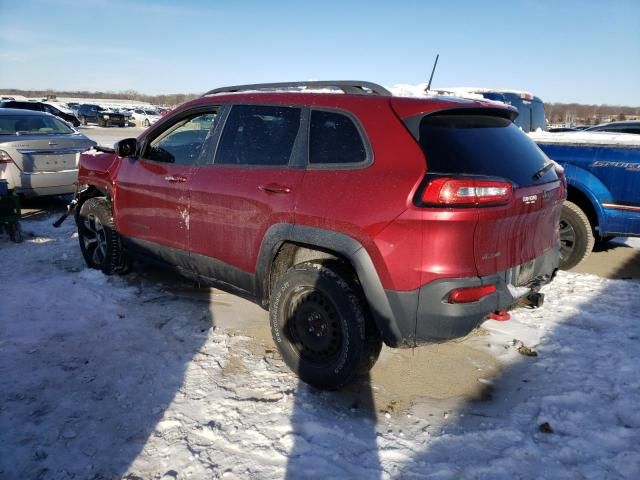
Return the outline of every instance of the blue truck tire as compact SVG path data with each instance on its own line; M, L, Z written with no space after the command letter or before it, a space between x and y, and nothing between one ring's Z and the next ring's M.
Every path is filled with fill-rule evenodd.
M595 240L593 232L593 227L584 211L579 206L572 202L566 201L563 205L560 221L560 226L559 230L561 247L560 252L560 268L563 270L568 270L576 266L584 260L591 252L594 246Z

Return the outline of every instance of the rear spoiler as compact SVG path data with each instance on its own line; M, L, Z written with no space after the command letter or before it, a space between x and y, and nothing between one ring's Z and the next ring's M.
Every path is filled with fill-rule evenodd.
M420 123L425 116L436 115L485 115L501 117L513 121L518 115L518 111L513 107L509 108L495 107L461 107L459 108L448 108L426 112L415 115L402 119L406 127L415 139L419 140Z

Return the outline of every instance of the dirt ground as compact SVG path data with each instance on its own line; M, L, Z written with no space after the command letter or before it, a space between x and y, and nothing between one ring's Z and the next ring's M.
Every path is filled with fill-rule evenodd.
M364 385L355 384L343 393L340 401L355 403L373 401L378 412L395 413L406 411L409 407L420 408L428 413L431 409L438 412L454 407L459 402L479 400L491 395L491 379L500 376L501 366L498 360L487 351L479 347L483 333L481 327L463 340L406 350L391 349L384 347L379 360ZM252 303L221 291L193 285L193 289L185 290L180 293L197 301L208 302L215 307L218 326L223 330L249 336L255 340L253 347L258 354L275 354L269 328L267 312ZM593 274L608 278L640 279L640 249L630 247L618 239L597 247L593 254L573 271ZM38 219L53 219L64 210L65 198L28 200L24 202L23 214L25 218ZM127 136L136 137L142 129L88 128L81 131L105 146ZM171 281L160 272L154 272L162 282ZM367 398L373 391L373 399Z

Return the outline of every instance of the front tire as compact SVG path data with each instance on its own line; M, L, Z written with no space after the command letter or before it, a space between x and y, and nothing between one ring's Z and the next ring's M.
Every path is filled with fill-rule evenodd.
M106 275L127 273L129 267L129 262L123 250L120 237L115 228L111 207L106 198L100 197L93 197L82 204L78 218L78 236L81 250L86 263L91 268L100 270Z
M580 263L590 254L593 249L595 241L592 226L587 216L579 206L572 202L566 201L563 205L560 221L560 269L564 270L568 270L576 266Z
M347 384L358 374L368 372L377 360L382 344L380 334L373 322L363 297L355 287L337 270L318 263L304 263L292 267L278 279L271 298L270 319L272 335L278 349L288 367L305 382L319 389L336 390Z

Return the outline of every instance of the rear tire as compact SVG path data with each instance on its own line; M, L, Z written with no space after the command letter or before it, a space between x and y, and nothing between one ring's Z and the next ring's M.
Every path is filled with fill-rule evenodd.
M380 334L371 317L362 295L338 271L317 263L302 263L291 268L278 279L271 298L270 321L273 339L286 364L303 381L319 389L336 390L347 384L357 375L369 371L377 360L382 344Z
M100 270L106 275L126 273L129 269L130 263L123 250L120 237L115 228L110 204L105 197L93 197L82 204L78 218L78 236L81 250L86 263L91 268Z
M580 207L572 202L566 201L563 206L560 221L560 240L561 244L560 255L560 269L564 270L568 270L576 266L580 263L590 254L593 249L595 241L592 226L587 216Z
M148 119L145 119L144 123L144 127L149 127L150 125L150 123Z

